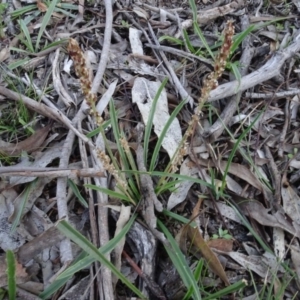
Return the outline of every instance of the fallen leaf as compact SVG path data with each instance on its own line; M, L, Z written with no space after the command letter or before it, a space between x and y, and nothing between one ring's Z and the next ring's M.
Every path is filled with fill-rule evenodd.
M281 187L281 193L283 204L283 208L286 214L294 221L299 224L300 224L300 198L297 193L293 188L293 187L289 185L286 188L283 184Z
M30 278L26 271L24 267L16 261L16 270L15 279L17 284L21 284L27 282L29 279ZM6 287L8 283L7 280L7 269L6 260L4 256L1 256L0 259L0 287Z
M143 120L145 124L147 124L151 109L153 105L153 100L162 82L156 81L156 82L148 80L144 78L137 78L134 82L132 90L132 99L133 103L137 103L139 109L142 115ZM163 89L158 99L156 108L153 120L154 130L155 133L159 138L161 134L170 117L168 106L167 94L165 89ZM171 124L168 130L165 134L164 138L162 142L162 146L167 152L170 158L172 158L178 147L182 139L182 133L179 122L176 117Z
M260 224L265 226L274 227L280 228L298 237L300 237L300 233L299 230L288 221L283 214L278 211L273 215L269 214L270 210L266 209L262 204L257 201L253 200L252 201L245 199L243 199L239 204L240 209L242 210L245 215L252 218L258 222Z
M8 47L4 47L0 52L0 63L4 61L8 58L9 58L10 54L10 51Z
M229 286L230 284L228 280L225 272L219 260L215 254L210 248L203 238L201 233L198 227L193 227L189 225L185 225L184 230L186 230L188 236L190 240L193 244L201 253L207 262L208 265L212 271L213 272L218 276L219 276L226 286ZM197 217L199 212L201 201L198 201L198 202L193 211L191 220Z
M175 185L175 190L170 196L168 200L167 209L170 210L174 208L177 205L181 203L185 200L188 193L191 187L194 183L191 181L185 180ZM182 164L180 168L180 175L185 175L193 178L197 177L198 169L198 167L188 158L186 158Z
M121 209L118 221L117 220L116 228L114 236L115 237L118 235L127 223L130 218L131 210L131 206L127 206L121 205ZM125 242L125 237L123 237L118 243L114 249L115 257L115 266L120 272L121 268L121 263L122 253L124 248ZM115 285L116 285L118 281L118 277L114 276L113 281Z
M208 241L207 244L209 247L214 248L216 249L224 252L228 252L232 251L233 245L233 240L223 239L215 239Z
M3 154L10 156L16 156L20 155L23 151L25 151L29 153L39 150L40 146L42 145L48 134L51 128L51 124L47 126L38 130L32 135L28 138L16 144L12 143L7 143L3 141L0 141L0 153Z
M46 5L47 4L44 4L41 0L37 0L37 6L39 11L42 12L46 12L48 8Z

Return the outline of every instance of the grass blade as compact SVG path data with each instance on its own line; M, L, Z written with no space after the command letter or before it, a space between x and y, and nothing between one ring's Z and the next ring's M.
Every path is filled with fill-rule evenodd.
M24 39L23 42L27 47L30 51L30 52L34 53L34 48L32 42L32 41L28 28L25 23L24 20L19 20L18 22L20 26L20 28L23 33L25 37L26 41Z
M224 172L222 180L222 185L220 190L221 194L223 194L226 184L226 177L228 173L229 168L232 161L238 148L241 141L251 129L262 114L263 112L262 110L256 117L247 129L240 135L233 148L228 158L228 161L225 169Z
M169 256L177 270L181 278L188 290L191 289L192 291L192 297L196 300L201 300L201 295L196 281L193 274L190 269L187 263L185 258L175 240L171 234L168 230L160 220L158 220L158 225L165 235L170 244L171 248L168 247L168 245L164 245L165 248Z
M36 183L38 179L35 179L35 180L28 184L25 189L19 196L20 197L22 197L22 202L18 210L17 215L12 224L11 230L12 234L16 229L19 224L21 219L28 200L29 195L35 187Z
M96 261L96 259L89 255L85 254L83 257L74 264L58 276L57 280L62 280L60 279L66 278L69 280L74 274L75 273L83 269L84 268L86 268L91 264ZM103 255L112 251L120 241L127 233L129 231L135 220L137 215L133 215L126 225L124 227L117 236L112 239L105 245L99 248L99 250Z
M83 197L80 193L80 192L76 184L70 179L67 180L68 184L74 193L76 197L77 197L79 201L84 207L88 208L88 204L87 203Z
M127 202L131 203L130 199L124 194L113 191L106 188L104 188L97 186L89 184L86 184L85 187L102 192L113 198L116 198L127 201Z
M45 30L51 18L53 12L54 12L56 5L58 2L58 0L52 0L50 5L48 8L46 13L44 17L40 28L38 34L35 47L35 50L38 51L41 38L41 37Z
M182 101L176 108L172 113L169 118L167 123L165 125L158 139L153 152L152 157L149 168L149 170L151 173L154 169L156 161L157 161L158 155L159 152L164 138L173 121L177 115L181 110L185 104L185 101Z
M115 275L131 290L140 298L145 299L144 295L115 267L93 244L80 233L76 230L66 221L62 220L57 223L56 226L64 235L72 240L80 247L92 257L97 260L111 270L111 272Z
M147 165L149 141L150 140L151 132L153 124L153 121L156 109L157 103L162 91L167 83L168 79L167 77L166 77L161 84L153 100L150 112L149 113L148 120L145 128L144 141L144 159L145 165Z
M215 58L213 53L210 48L210 47L207 42L198 24L197 17L197 8L194 0L189 0L189 3L193 13L193 22L194 32L198 35L204 46L214 61Z
M9 250L7 250L6 255L7 268L7 272L8 288L9 300L13 300L16 299L16 262L15 257L13 251Z

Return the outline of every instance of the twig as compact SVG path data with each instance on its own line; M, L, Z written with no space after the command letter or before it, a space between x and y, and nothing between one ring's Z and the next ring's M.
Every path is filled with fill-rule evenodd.
M62 85L58 70L58 65L57 67L60 50L60 48L59 48L57 49L56 49L54 61L53 60L52 73L53 85L60 98L65 104L68 108L71 104L75 104L73 100Z
M100 86L106 67L108 59L111 42L112 28L113 17L112 8L112 1L110 0L104 0L106 15L105 29L104 36L104 40L103 45L100 62L99 63L97 72L93 81L92 88L91 92L96 94Z
M59 177L57 180L56 197L57 201L57 205L58 215L59 219L65 218L68 222L69 219L68 214L68 209L66 196L67 184L67 178L63 177ZM69 130L68 134L64 143L62 151L60 158L59 167L62 168L67 168L69 162L69 158L73 147L72 146L75 138L75 134L73 131ZM66 238L66 239L62 240L60 244L60 254L61 260L64 264L68 264L69 262L73 260L72 248L70 239Z
M99 64L98 69L92 84L91 93L97 93L103 77L106 67L108 59L111 42L112 28L113 17L112 8L112 0L104 0L106 15L106 24L104 36L104 40L103 47ZM101 272L102 276L102 287L99 287L103 294L103 298L109 300L114 298L112 276L111 271L107 267L103 267ZM98 207L99 217L98 215L99 225L98 223L100 238L100 244L102 245L108 242L109 240L108 225L107 227L108 221L107 210L99 205ZM103 193L97 192L98 202L105 203L108 201L107 196ZM96 179L95 180L96 183L104 183L106 187L108 182L104 179L102 182ZM106 225L101 224L103 218ZM94 148L90 148L93 152ZM100 159L95 159L98 161ZM106 256L109 258L109 255Z
M245 95L246 98L257 99L267 99L274 98L272 99L284 98L296 95L300 93L300 89L291 89L289 90L280 92L272 93L260 93L246 92Z
M213 64L213 61L209 59L206 59L196 55L180 50L179 49L166 46L159 46L147 43L146 42L145 46L154 49L161 51L168 52L194 61L194 59L198 60L201 62L205 63L210 66L214 65Z
M228 4L222 6L218 6L204 11L198 12L197 16L197 20L198 24L203 25L207 24L211 22L218 17L226 15L235 11L242 7L244 5L244 1L240 0L235 0ZM181 23L182 29L187 29L193 26L193 19L188 19L184 21ZM181 31L178 31L175 35L176 38L179 38L181 35Z
M290 58L296 53L300 50L300 34L298 34L293 43L282 51L278 51L267 63L257 70L242 78L240 83L236 80L219 86L214 90L211 91L210 96L208 101L210 102L225 98L246 90L254 86L270 79L276 76L280 73L280 70L286 60Z
M0 176L9 176L32 177L47 177L51 178L64 177L68 177L72 178L79 177L105 177L105 173L100 171L93 168L77 169L72 169L50 168L45 168L25 167L21 168L11 167L0 167Z
M181 83L177 76L163 51L159 51L160 54L171 76L174 83L175 87L178 91L183 100L184 100L191 105L193 105L194 101L193 99L184 88ZM160 45L156 37L150 24L148 22L148 27L152 37L154 41L157 46L161 46Z
M1 94L7 97L8 99L16 101L21 101L30 109L36 112L53 120L55 120L63 124L68 128L71 130L80 138L86 143L90 145L92 147L94 147L93 143L84 135L79 132L73 125L71 121L63 114L57 109L56 109L49 107L30 98L20 94L12 91L2 86L0 86L0 94Z

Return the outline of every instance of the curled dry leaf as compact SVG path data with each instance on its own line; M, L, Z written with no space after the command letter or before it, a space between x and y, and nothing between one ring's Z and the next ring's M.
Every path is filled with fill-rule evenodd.
M16 144L12 143L8 143L1 141L0 146L0 153L10 156L16 156L20 155L23 151L25 151L29 153L33 152L39 149L43 143L47 136L49 131L50 131L51 125L50 125L38 130L32 135L28 138Z

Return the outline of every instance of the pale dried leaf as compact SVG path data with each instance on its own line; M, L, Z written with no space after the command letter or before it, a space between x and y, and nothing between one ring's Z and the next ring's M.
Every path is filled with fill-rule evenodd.
M285 246L284 231L280 228L275 228L277 227L273 228L273 236L274 252L276 256L277 257L281 260L283 260L285 256L286 252L285 251Z
M137 78L134 82L132 90L132 99L133 103L137 103L139 109L142 115L144 123L147 124L149 116L150 111L152 106L153 100L161 84L160 82L155 82L147 80L148 79ZM153 121L154 127L154 131L158 137L159 137L163 129L170 117L168 107L167 94L164 88L160 95L158 100L154 117ZM182 138L181 128L179 122L177 118L175 118L165 136L162 143L162 147L166 150L171 159L179 145Z
M142 32L132 27L130 27L129 32L129 36L132 53L142 55L144 54L143 49L143 45L140 39Z
M260 256L248 256L239 252L229 252L225 254L229 255L229 256L234 260L246 269L248 269L254 272L263 278L265 278L269 272L270 267L264 263L263 264L262 257ZM270 276L268 276L268 279L270 279Z
M246 202L244 201L239 204L239 206L242 210L244 214L252 218L262 225L272 227L277 227L282 229L290 233L299 237L300 237L300 231L294 226L279 212L277 212L273 215L269 214L269 210L263 207L263 205L256 201L250 201Z
M191 187L194 183L191 181L185 180L175 185L175 190L170 196L168 200L167 209L170 210L185 200L188 193ZM188 158L186 158L182 164L180 168L180 175L186 175L195 178L198 176L194 175L198 173L198 169L196 165Z
M300 198L295 190L294 190L292 186L288 185L287 187L282 185L281 189L281 193L283 204L283 208L285 212L292 220L296 222L300 225Z
M0 245L1 249L6 250L15 250L25 243L27 239L23 238L18 232L11 233L11 225L8 220L9 216L13 210L13 205L12 203L17 196L16 190L12 189L4 189L0 194Z
M96 106L97 111L101 116L104 111L104 110L107 106L110 100L111 101L112 101L112 97L115 91L118 80L115 80L110 84L108 89L107 90L103 95L99 102L98 102Z
M3 47L5 48L1 49L0 54L0 63L4 61L8 58L9 58L10 54L10 51L8 47Z
M243 223L238 216L233 208L221 202L217 202L216 204L221 215L224 217L236 222L236 223L243 224ZM209 200L205 200L204 203L207 206L212 209L215 209L214 204Z

